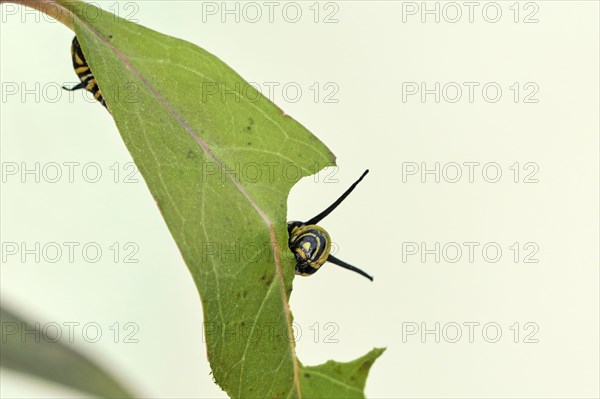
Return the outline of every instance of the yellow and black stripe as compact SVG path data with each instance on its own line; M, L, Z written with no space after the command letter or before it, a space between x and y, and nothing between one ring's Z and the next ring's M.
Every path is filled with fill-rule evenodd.
M331 248L331 240L328 233L321 227L314 225L304 225L299 222L291 222L288 224L289 236L289 246L297 259L296 273L305 276L313 274L326 262L330 254Z
M288 223L288 229L289 239L288 244L289 248L296 258L296 264L295 268L296 274L307 276L311 275L318 271L322 265L328 262L332 263L362 275L372 281L373 277L360 269L344 262L331 255L331 240L329 235L322 227L315 225L318 223L330 213L349 195L368 172L367 169L360 178L343 194L331 205L321 213L306 222L293 221Z
M71 91L82 89L84 89L92 93L95 99L99 101L105 108L106 106L105 101L90 68L87 63L76 36L72 42L71 51L73 67L81 82L72 88L63 87L63 89Z

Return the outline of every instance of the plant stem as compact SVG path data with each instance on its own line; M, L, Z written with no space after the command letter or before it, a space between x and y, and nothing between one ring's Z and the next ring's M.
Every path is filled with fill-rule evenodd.
M72 30L74 30L74 16L70 11L58 2L54 0L0 0L0 4L7 3L15 3L32 8L44 13L60 22Z

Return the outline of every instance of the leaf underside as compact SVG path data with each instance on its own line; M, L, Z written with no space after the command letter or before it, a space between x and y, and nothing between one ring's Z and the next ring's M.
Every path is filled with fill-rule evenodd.
M335 163L335 158L325 145L300 124L285 114L218 58L191 43L159 33L119 18L85 3L59 0L73 15L76 34L121 135L161 212L199 291L203 306L207 350L215 382L233 398L336 397L361 397L368 369L382 351L377 349L351 363L330 362L316 367L302 367L295 355L292 318L288 303L293 281L295 261L287 246L286 209L288 192L297 181Z

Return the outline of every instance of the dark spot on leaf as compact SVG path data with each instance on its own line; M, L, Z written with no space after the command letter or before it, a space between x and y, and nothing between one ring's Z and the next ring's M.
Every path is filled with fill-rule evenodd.
M193 159L197 157L196 151L195 153L191 148L189 151L188 149L187 155L186 155L188 159Z
M249 133L252 129L252 127L251 126L247 126L246 129Z
M247 145L250 146L251 146L251 142L248 142Z
M240 321L240 326L243 327L245 326L245 322L243 320L241 323Z
M108 36L109 39L113 39L113 36L111 35Z
M264 274L261 276L261 280L266 286L270 286L272 282L274 277L273 275L268 275Z
M368 372L373 362L371 361L366 361L360 366L359 371L359 372L366 373Z
M312 376L308 373L305 373L304 376L305 378L309 378Z

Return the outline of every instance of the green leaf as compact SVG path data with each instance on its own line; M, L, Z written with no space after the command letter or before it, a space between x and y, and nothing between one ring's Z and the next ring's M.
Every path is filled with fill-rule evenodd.
M301 366L296 356L291 314L288 303L293 281L295 261L287 246L286 208L288 192L298 180L336 162L328 148L300 124L285 114L218 58L190 43L164 35L114 16L85 3L61 0L61 4L73 13L75 30L82 48L124 141L145 180L196 283L203 305L207 350L215 381L233 398L302 397L302 389L313 385L301 383ZM343 385L331 385L326 392L359 397L360 381L344 381ZM346 386L354 386L358 389L349 393Z
M377 348L362 357L353 361L345 363L341 363L333 361L329 361L322 365L306 367L302 367L302 390L303 398L309 398L314 399L321 398L325 399L348 398L364 398L363 391L369 371L373 363L386 349Z
M0 308L0 322L1 326L0 341L0 366L36 376L102 398L130 398L134 396L124 387L108 372L84 355L74 350L62 343L55 337L48 336L38 325L34 326L4 308Z

